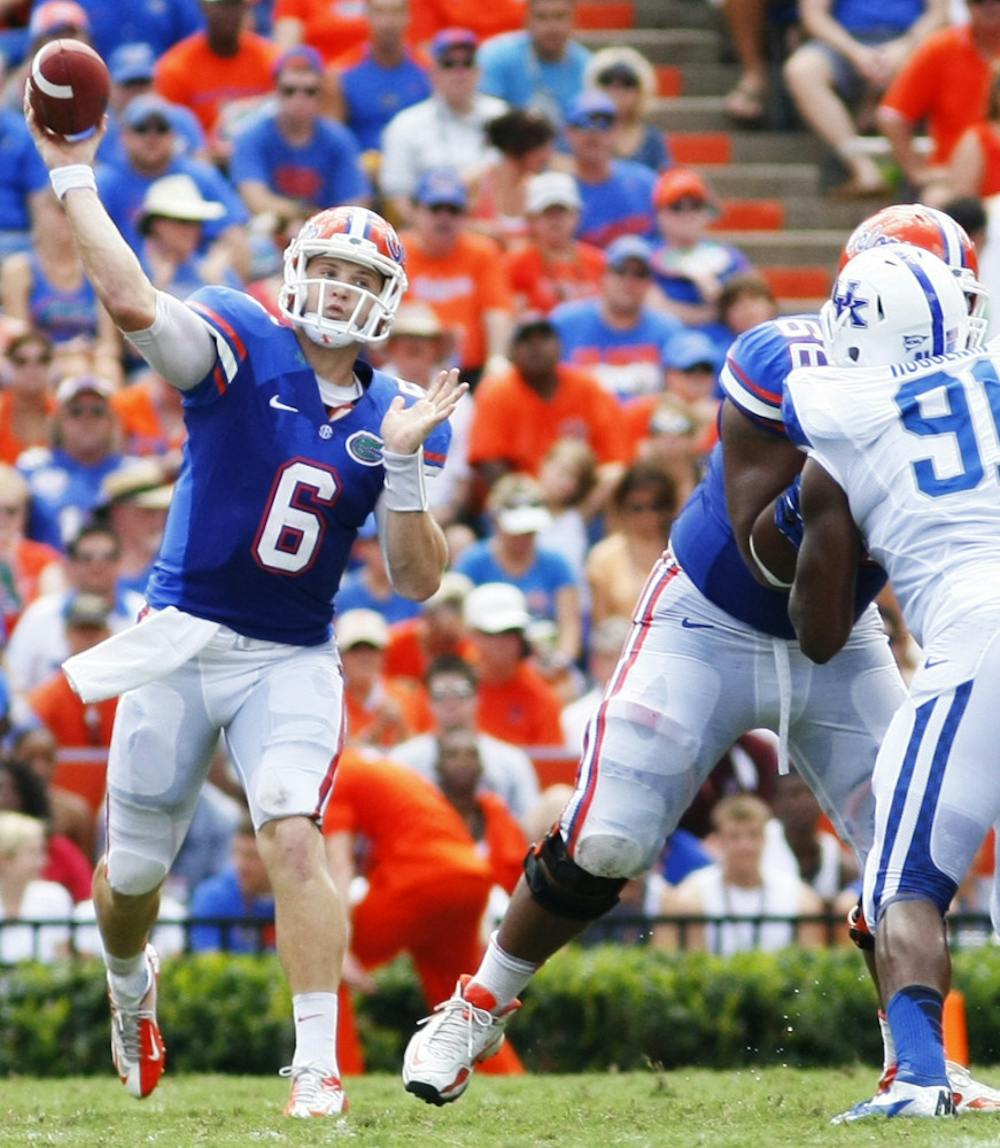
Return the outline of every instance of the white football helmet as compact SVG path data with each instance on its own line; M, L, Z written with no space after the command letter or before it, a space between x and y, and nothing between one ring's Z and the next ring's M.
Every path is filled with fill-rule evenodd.
M283 285L278 298L279 310L284 317L302 329L310 339L321 346L342 347L354 342L379 343L388 337L393 319L408 285L404 267L405 253L394 228L380 216L364 207L345 206L319 212L304 223L284 253ZM311 260L322 255L344 260L373 270L382 278L382 288L376 293L326 277L309 277L308 267ZM350 313L341 319L327 315L333 290L349 290Z
M906 244L887 244L864 251L849 261L838 275L829 300L820 308L820 321L829 361L834 365L866 367L918 361L927 357L968 349L973 345L971 319L963 287L946 263L926 250Z

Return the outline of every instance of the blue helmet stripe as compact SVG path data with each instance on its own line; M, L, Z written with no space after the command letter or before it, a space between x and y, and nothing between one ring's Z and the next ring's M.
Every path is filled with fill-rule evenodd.
M945 353L949 349L945 344L945 338L944 317L941 303L924 269L915 261L905 258L903 260L911 271L923 290L930 312L931 322L932 344L931 353L936 355Z

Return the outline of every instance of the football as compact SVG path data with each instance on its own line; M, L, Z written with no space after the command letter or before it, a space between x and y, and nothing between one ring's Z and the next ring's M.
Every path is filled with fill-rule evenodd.
M67 138L81 138L99 126L107 106L111 84L110 74L100 55L84 42L60 38L45 45L33 57L27 82L28 98L38 124L52 135Z

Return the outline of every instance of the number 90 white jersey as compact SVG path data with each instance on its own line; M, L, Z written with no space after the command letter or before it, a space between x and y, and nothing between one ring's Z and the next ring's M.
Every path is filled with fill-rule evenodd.
M871 557L886 570L913 636L925 646L942 627L982 604L1000 604L1000 359L981 352L938 356L921 363L863 369L829 367L800 369L787 376L782 410L789 437L816 459L842 487Z
M317 645L329 639L332 603L358 529L374 508L384 486L380 429L384 413L400 393L409 406L422 392L359 361L354 367L364 392L344 416L331 421L292 328L274 321L260 305L244 294L222 288L204 288L188 300L213 329L219 356L209 376L183 395L188 438L161 549L147 588L147 600L155 609L170 606L224 624L249 637L298 645ZM451 432L446 422L431 433L424 447L425 466L438 470L444 463Z

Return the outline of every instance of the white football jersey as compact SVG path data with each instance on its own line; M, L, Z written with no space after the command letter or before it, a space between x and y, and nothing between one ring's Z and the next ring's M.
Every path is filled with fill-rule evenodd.
M818 461L843 488L870 555L888 574L912 634L925 646L941 628L984 603L1000 603L1000 355L965 352L913 364L861 369L831 367L799 369L787 377L782 411L789 436Z

